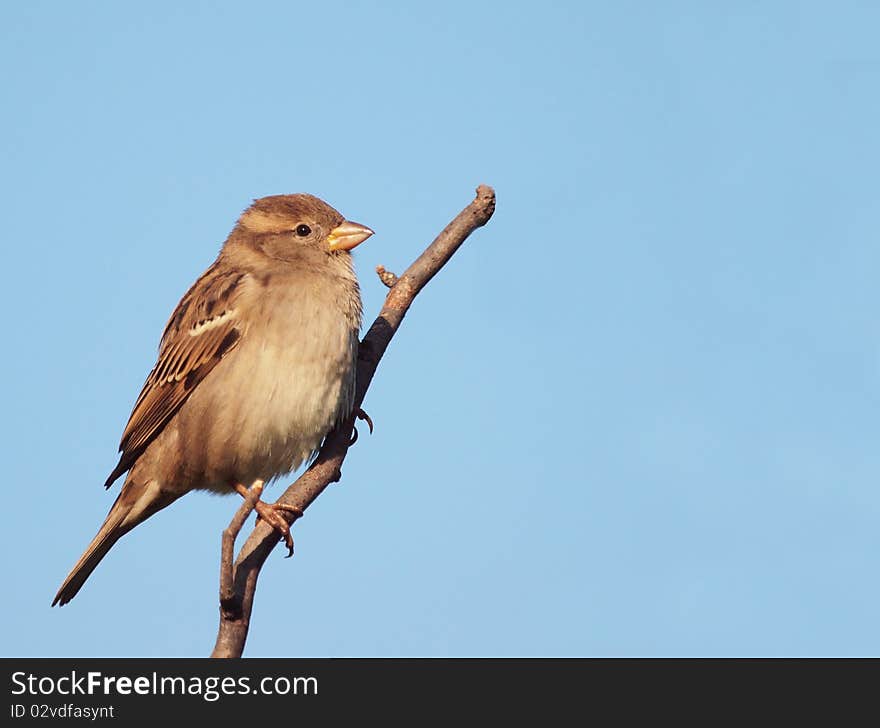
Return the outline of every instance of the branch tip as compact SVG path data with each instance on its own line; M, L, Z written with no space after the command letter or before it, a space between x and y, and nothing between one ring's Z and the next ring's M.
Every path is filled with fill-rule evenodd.
M494 189L488 185L480 184L476 189L476 196L475 200L482 209L483 215L485 218L479 225L484 225L494 214L496 202L496 198Z
M392 272L385 269L381 264L376 267L376 272L380 280L386 287L390 288L394 286L398 280L398 277Z

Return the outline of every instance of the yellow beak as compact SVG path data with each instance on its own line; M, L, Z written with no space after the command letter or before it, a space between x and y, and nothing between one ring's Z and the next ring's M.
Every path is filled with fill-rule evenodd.
M375 233L368 227L349 221L345 221L332 230L328 237L328 246L331 251L344 250L351 250Z

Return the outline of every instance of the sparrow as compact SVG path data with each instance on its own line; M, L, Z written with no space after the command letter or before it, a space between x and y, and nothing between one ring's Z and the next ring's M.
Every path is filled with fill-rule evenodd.
M64 605L72 599L107 552L127 532L192 489L241 494L292 471L315 455L328 431L352 414L362 304L350 250L374 234L370 228L350 221L317 197L303 193L259 198L241 215L216 259L179 302L162 333L157 360L135 404L119 445L120 459L104 485L108 488L126 472L123 485L101 528L61 586L52 604ZM257 500L257 514L275 527L293 551L289 528L280 511L296 509Z

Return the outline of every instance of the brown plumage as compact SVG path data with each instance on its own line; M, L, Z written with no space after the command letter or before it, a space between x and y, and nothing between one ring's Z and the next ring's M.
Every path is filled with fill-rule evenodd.
M359 290L349 250L373 234L369 228L348 221L318 198L302 194L273 196L257 200L241 216L214 263L181 299L162 335L157 362L138 397L120 443L121 460L106 481L107 487L128 470L127 478L102 527L58 591L52 605L70 601L105 554L122 535L190 490L203 489L229 494L292 471L316 452L328 430L351 413L361 309ZM287 525L262 502L258 504L259 513L284 533Z

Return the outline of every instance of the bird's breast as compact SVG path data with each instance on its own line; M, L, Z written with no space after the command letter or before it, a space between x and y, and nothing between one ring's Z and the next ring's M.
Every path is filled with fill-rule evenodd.
M268 480L291 471L312 456L336 421L350 413L354 394L359 320L347 310L346 298L281 292L256 309L238 346L201 383L181 411L184 440L199 444L187 459L201 487L224 491L231 479L249 486L257 478Z

